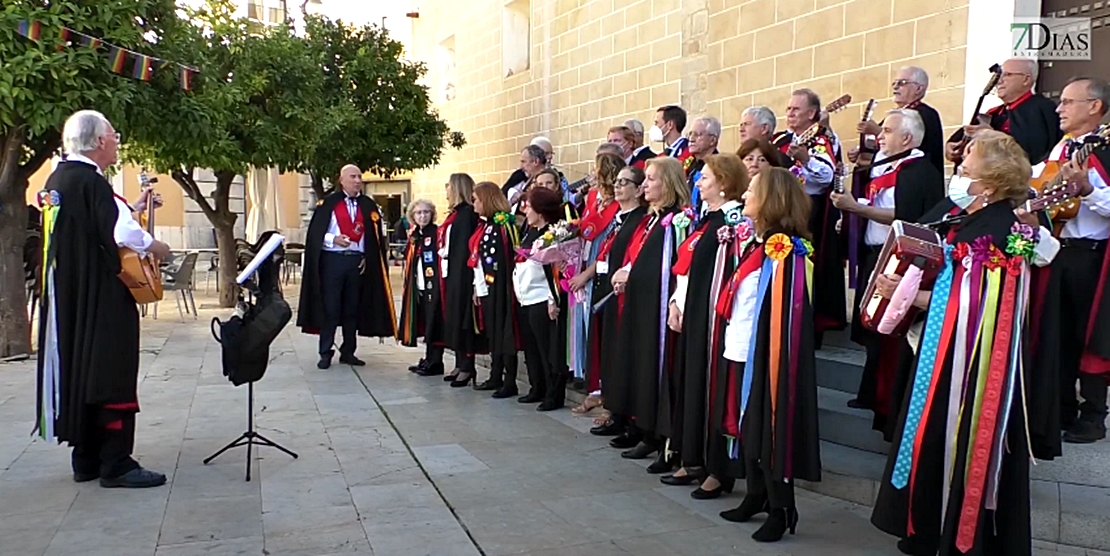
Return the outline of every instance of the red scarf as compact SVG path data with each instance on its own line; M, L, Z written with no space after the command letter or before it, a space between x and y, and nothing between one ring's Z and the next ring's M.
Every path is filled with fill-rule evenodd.
M489 224L488 222L483 219L479 224L475 231L469 239L468 244L470 255L468 259L468 266L471 268L478 268L480 253L480 247L483 236Z
M650 225L662 217L658 215L647 214L642 218L633 234L630 244L626 252L623 264L630 264L634 263L644 245L651 231Z
M600 200L588 204L585 212L579 222L580 228L580 233L583 238L590 241L594 240L602 233L615 218L621 206L616 201L612 200L603 208L599 208Z
M347 237L353 243L357 243L361 241L365 231L364 218L356 199L355 202L356 213L353 222L345 199L335 205L334 212L338 227L341 233Z
M686 238L677 251L677 260L672 266L672 273L676 276L688 276L692 260L693 254L697 244L704 233L704 226Z

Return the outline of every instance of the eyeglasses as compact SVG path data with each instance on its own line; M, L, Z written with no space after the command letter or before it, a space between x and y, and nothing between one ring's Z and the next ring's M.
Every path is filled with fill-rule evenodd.
M637 187L638 185L632 180L625 178L618 178L614 185L618 187Z
M915 85L919 85L919 83L910 80L904 79L899 79L892 82L892 88L896 88L911 84Z
M1100 99L1069 99L1061 98L1059 102L1059 106L1067 107L1075 103L1082 102L1092 102Z
M1003 72L1001 75L1002 78L1006 78L1016 76L1030 76L1030 74L1022 72Z

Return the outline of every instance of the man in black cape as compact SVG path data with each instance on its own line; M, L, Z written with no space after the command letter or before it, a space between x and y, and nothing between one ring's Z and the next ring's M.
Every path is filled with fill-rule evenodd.
M99 479L103 488L141 488L165 484L166 476L143 468L130 456L134 448L135 416L139 410L137 391L139 364L139 317L135 299L119 276L121 271L120 247L163 259L169 255L169 247L146 233L132 217L129 205L114 193L102 170L117 162L119 136L103 115L92 111L81 111L68 118L63 131L63 143L68 156L49 177L39 200L44 208L46 254L39 336L40 354L38 361L38 429L43 438L68 442L73 447L72 466L76 483Z
M860 305L893 221L915 222L945 197L945 187L942 175L921 148L928 128L918 111L908 108L891 110L883 121L878 141L883 159L870 172L864 173L867 182L862 186L867 202L857 201L852 195L831 193L833 205L847 213L859 216L855 221L861 223L859 251L862 255L854 301L851 329L852 340L866 349L867 357L856 400L849 402L850 407L871 409L875 415L873 427L889 438L900 406L902 389L908 377L913 356L906 338L886 335L865 328L860 319Z
M945 157L959 165L962 159L962 142L967 135L973 137L978 130L994 129L1011 135L1027 154L1031 163L1036 164L1044 160L1063 135L1054 103L1046 97L1033 93L1032 89L1037 80L1037 61L1028 59L1014 58L1002 63L1002 76L997 85L996 94L1003 104L988 110L982 125L967 125L957 131L949 138L945 148Z
M341 363L360 367L366 363L354 356L356 348L356 335L366 337L395 337L397 324L388 274L388 249L382 217L378 205L362 193L362 171L355 165L347 165L341 171L339 189L323 199L315 209L306 234L303 276L298 312L297 326L309 334L319 334L319 369L327 369L331 363L336 328L342 324L343 340L339 350Z

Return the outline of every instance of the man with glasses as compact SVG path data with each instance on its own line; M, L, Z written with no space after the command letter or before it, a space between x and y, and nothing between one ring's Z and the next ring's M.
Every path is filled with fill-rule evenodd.
M705 164L705 158L718 152L717 148L721 132L721 123L717 118L710 116L702 116L695 119L688 135L689 141L689 151L691 156L684 165L691 194L691 206L700 213L702 208L700 196L700 191L695 185L700 178Z
M1080 209L1075 217L1064 222L1059 234L1061 249L1047 270L1047 285L1034 310L1039 316L1032 389L1038 390L1061 388L1060 410L1030 406L1030 428L1035 456L1046 459L1061 455L1059 430L1064 429L1063 441L1071 443L1093 443L1106 437L1107 381L1110 377L1110 292L1106 287L1108 265L1107 244L1110 236L1110 151L1104 145L1078 164L1069 161L1075 152L1098 131L1100 122L1110 110L1110 85L1102 78L1080 77L1071 80L1062 91L1057 109L1064 138L1052 148L1047 159L1064 165L1061 171L1069 183L1078 187ZM1075 385L1077 378L1082 405L1077 401ZM1037 176L1044 170L1043 164L1032 168Z
M946 158L954 162L959 163L964 136L973 138L979 130L994 129L1011 135L1028 155L1031 163L1036 164L1044 160L1062 137L1059 119L1052 101L1031 91L1037 82L1038 66L1034 59L1012 58L1001 64L1002 72L995 94L1004 103L987 111L985 118L979 117L979 125L965 125L948 139L945 149Z
M898 109L913 109L917 111L924 126L924 137L919 148L926 158L930 162L943 174L944 170L944 160L943 129L939 113L923 101L929 85L929 74L918 66L905 66L899 70L892 84L892 97ZM848 157L851 162L856 163L868 164L870 158L874 158L876 163L884 157L877 144L877 137L881 132L883 122L876 123L871 120L857 124L857 132L866 136L865 144L850 151ZM880 175L873 173L872 177Z

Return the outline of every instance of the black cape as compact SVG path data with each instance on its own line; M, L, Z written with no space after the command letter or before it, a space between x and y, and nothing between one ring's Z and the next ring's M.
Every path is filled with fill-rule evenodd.
M48 358L58 357L59 373L57 418L54 423L54 432L58 440L77 446L89 441L84 435L97 424L88 422L90 406L136 403L139 365L139 316L134 298L118 276L121 270L119 250L114 238L114 230L119 214L110 183L92 166L81 161L62 162L48 179L44 189L58 195L58 207L45 267L52 268L52 285L45 282L39 322L46 322L52 314L56 320L57 340L47 341L45 326L39 329L39 407L41 416L44 364Z
M397 338L402 345L409 347L416 347L418 338L424 337L426 343L439 346L443 346L443 318L437 237L437 227L434 223L415 230L409 235L405 258L403 291ZM425 316L424 301L429 300L438 310L432 312L430 319ZM422 283L423 291L417 286Z
M891 447L871 520L880 530L902 538L906 538L911 507L915 541L929 545L938 545L941 556L962 554L954 547L964 490L964 473L959 471L950 488L945 523L941 522L942 497L945 489L945 447L948 440L946 426L954 341L938 355L940 377L932 377L936 384L931 410L918 427L923 440L914 455L917 459L912 499L909 487L897 488L891 483L913 387L907 389L896 427L895 442ZM967 553L974 556L1000 555L1025 556L1031 555L1029 450L1021 410L1020 390L1016 388L1014 398L1002 402L1015 404L1003 441L1005 445L998 491L998 511L981 510L974 547ZM954 243L970 243L986 236L998 248L1004 250L1016 217L1008 201L994 203L972 214L955 228ZM961 411L954 469L963 470L967 464L972 404L967 404ZM976 381L976 362L969 362L968 385ZM1038 397L1038 392L1030 390L1027 376L1026 390L1031 399ZM1027 344L1020 357L1027 357ZM954 287L950 293L959 295ZM1027 373L1033 370L1026 366Z
M470 204L463 202L453 208L439 228L440 241L438 246L442 249L448 243L447 264L447 276L442 280L443 288L444 340L447 346L458 354L469 355L488 352L484 341L478 332L476 311L473 302L473 269L468 265L469 255L469 242L478 225L478 216Z
M668 329L660 331L661 299L669 299L674 286L673 277L665 285L661 277L664 253L666 227L661 224L666 216L679 212L678 207L671 207L654 216L657 220L648 232L641 249L631 266L624 294L625 298L616 346L625 346L625 352L617 359L617 372L627 377L632 416L636 419L636 426L647 433L666 437L670 437L670 412L673 401L669 396L676 389L671 382L673 375L669 372L670 364L659 359L673 354L672 344L676 335ZM627 346L642 346L646 349L627 350ZM671 261L678 246L672 244ZM610 273L620 266L610 263Z
M394 314L393 301L388 273L388 244L384 237L381 215L378 205L366 195L357 197L359 210L362 214L365 226L362 261L364 266L360 283L357 334L364 337L395 337L397 320ZM307 334L317 334L324 323L324 307L322 294L319 263L324 241L336 205L344 199L345 195L342 191L337 191L324 198L314 211L306 233L303 276L298 311L297 325Z
M619 364L625 353L622 344L618 344L622 314L619 298L624 296L614 295L604 304L599 312L601 319L600 333L605 342L600 344L600 367L601 385L605 408L617 415L630 415L631 410L630 387L631 376L627 373L628 369ZM609 270L607 274L599 274L595 280L595 293L599 290L612 291L611 277L621 266L631 240L637 227L646 214L646 208L638 207L624 215L618 214L616 218L623 219L614 236L608 255ZM591 342L601 342L591 330ZM604 296L595 296L594 304L600 302Z
M676 340L671 372L675 377L678 388L672 422L671 450L679 451L683 465L700 466L707 462L708 433L714 429L709 421L710 354L713 346L719 345L716 338L710 338L710 324L716 322L715 299L710 299L714 287L732 275L734 257L728 257L720 272L714 274L717 251L720 244L717 234L719 229L725 225L725 213L720 209L704 214L697 227L701 234L691 253L682 329ZM718 327L714 336L723 335L723 328ZM685 256L679 253L680 260Z
M1032 164L1037 164L1046 159L1053 149L1063 136L1055 103L1042 95L1033 94L1011 107L1002 104L986 112L990 119L990 127L1005 132L1012 136L1027 154ZM963 139L964 135L962 127L949 138L948 142L957 142Z
M482 233L477 253L472 255L472 260L476 261L480 256L485 282L488 288L488 295L479 298L482 318L480 328L492 354L516 354L521 348L520 335L516 329L518 306L512 277L516 258L515 248L518 242L514 241L516 231L511 223L503 225L492 222L483 222Z

